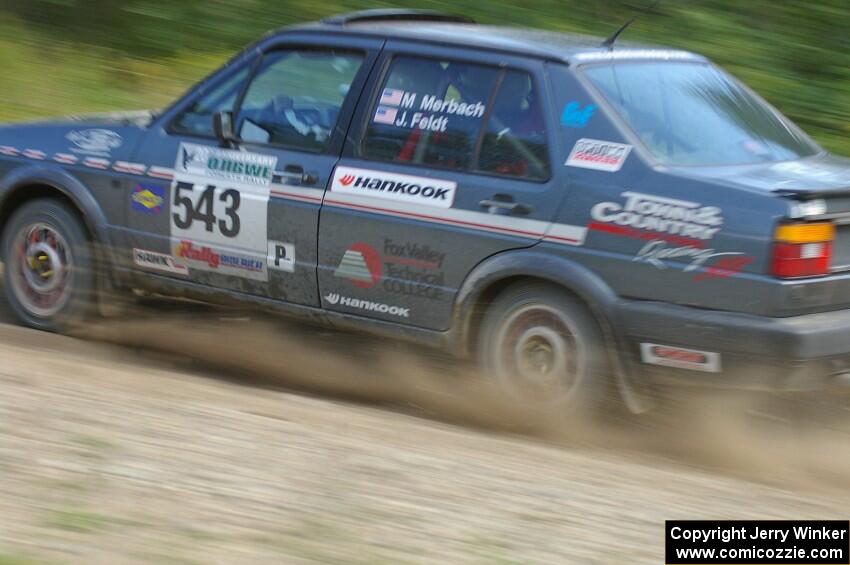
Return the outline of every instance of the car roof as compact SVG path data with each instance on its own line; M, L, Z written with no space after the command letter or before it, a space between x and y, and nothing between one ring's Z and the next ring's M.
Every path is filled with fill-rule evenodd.
M612 48L604 47L602 38L586 35L556 32L537 29L487 25L458 22L436 22L400 19L391 21L356 21L349 23L337 23L334 19L284 28L279 32L296 31L306 31L420 41L435 44L499 51L531 56L574 64L610 60L632 59L677 60L706 60L700 56L691 52L630 42L619 42Z

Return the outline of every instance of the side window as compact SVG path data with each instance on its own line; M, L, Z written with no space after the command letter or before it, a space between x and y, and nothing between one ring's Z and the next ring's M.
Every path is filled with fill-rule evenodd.
M364 157L377 160L426 165L459 170L468 170L472 163L479 135L499 72L496 68L463 63L406 57L399 57L394 60L370 123L362 147Z
M360 150L363 157L376 160L424 165L456 170L473 171L538 180L549 177L549 162L541 101L531 76L524 71L506 70L475 64L398 56L393 62L376 104Z
M538 180L546 180L549 176L550 163L546 142L545 124L539 94L536 90L531 76L524 72L511 70L506 73L497 94L483 140L479 162L479 170L486 172Z
M201 96L187 109L182 112L171 124L169 128L171 132L191 135L214 136L212 125L212 117L215 112L233 110L238 96L248 75L249 70L247 66L216 86L209 92Z
M363 55L358 53L317 50L284 50L266 56L247 90L235 121L237 135L245 142L281 145L293 149L319 152L324 149L329 140L348 90L363 61Z

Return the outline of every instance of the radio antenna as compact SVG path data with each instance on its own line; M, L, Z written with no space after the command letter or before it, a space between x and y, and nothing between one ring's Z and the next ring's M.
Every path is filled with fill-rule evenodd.
M640 11L627 21L609 37L603 41L602 46L611 49L613 49L614 44L622 33L636 21L640 17L646 13L653 11L655 7L659 4L660 0L656 0L651 5L640 10Z

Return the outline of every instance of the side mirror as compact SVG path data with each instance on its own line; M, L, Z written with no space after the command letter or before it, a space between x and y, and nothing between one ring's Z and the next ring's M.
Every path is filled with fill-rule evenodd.
M213 130L215 135L222 144L231 145L235 143L236 139L235 133L233 127L233 113L230 111L219 111L214 113L212 118L213 124Z

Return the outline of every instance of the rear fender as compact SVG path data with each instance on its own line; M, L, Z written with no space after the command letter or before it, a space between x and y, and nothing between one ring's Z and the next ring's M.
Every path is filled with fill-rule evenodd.
M453 323L456 353L468 357L475 347L476 333L476 309L489 289L505 281L532 278L546 281L572 292L588 306L600 326L605 337L608 354L620 391L630 410L641 413L652 407L651 395L639 389L630 377L628 368L630 363L625 337L618 329L624 327L619 321L619 297L598 275L570 259L532 248L505 252L492 256L478 265L467 277L458 293Z

